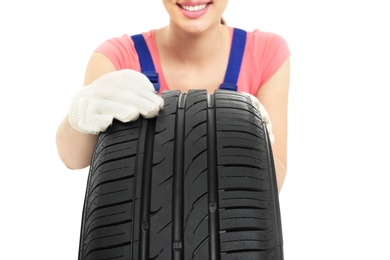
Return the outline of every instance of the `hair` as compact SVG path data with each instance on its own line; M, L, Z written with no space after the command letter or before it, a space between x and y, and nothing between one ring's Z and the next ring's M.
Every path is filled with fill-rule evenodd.
M226 22L224 18L222 16L221 18L221 24L226 25Z

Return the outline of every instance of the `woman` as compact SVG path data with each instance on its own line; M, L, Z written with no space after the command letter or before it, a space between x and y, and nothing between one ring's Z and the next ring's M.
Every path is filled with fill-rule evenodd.
M140 72L140 66L132 39L128 35L104 41L92 55L86 69L84 87L74 97L70 112L64 119L57 130L57 145L60 158L69 169L79 169L89 166L98 132L103 131L111 124L113 118L126 122L134 120L140 115L147 117L155 117L163 104L162 98L155 94L150 82ZM229 0L191 1L162 0L170 18L168 26L142 33L151 52L161 83L160 93L167 89L185 91L192 89L206 89L210 93L219 88L226 72L232 39L233 29L224 23L222 16ZM268 127L272 123L272 133L274 137L273 150L279 191L282 186L286 175L287 157L287 108L289 81L289 50L284 40L277 35L256 30L247 34L246 45L237 86L239 91L248 93L256 97L267 112Z

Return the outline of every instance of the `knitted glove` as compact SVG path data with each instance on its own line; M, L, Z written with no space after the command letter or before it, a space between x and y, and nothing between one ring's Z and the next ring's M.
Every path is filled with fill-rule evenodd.
M266 126L271 144L273 144L275 139L273 134L272 131L272 124L269 116L268 113L264 107L256 97L248 93L244 93L246 94L250 97L253 105L255 107L259 110L260 114L262 117L262 119Z
M151 118L157 116L164 103L163 99L156 94L152 84L144 74L130 69L125 69L112 72L105 74L90 84L82 88L74 96L72 100L69 115L70 124L77 130L83 133L94 134L104 131L111 125L114 118L123 122L128 122L136 120L141 115L146 118Z

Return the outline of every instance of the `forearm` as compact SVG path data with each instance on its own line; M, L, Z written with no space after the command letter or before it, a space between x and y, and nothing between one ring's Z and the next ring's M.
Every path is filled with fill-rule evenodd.
M91 159L94 147L97 139L97 135L84 134L79 132L72 127L69 122L68 116L66 116L57 129L56 140L57 147L58 153L61 159L66 166L70 169L81 169L89 166Z
M284 182L286 175L287 167L285 163L276 156L274 154L274 163L275 167L276 175L278 190L280 192L284 183Z

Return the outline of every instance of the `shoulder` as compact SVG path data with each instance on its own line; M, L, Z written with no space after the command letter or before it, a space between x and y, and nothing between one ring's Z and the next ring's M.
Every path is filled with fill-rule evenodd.
M122 69L130 69L139 70L138 55L134 46L134 42L129 34L124 34L121 36L113 37L106 40L101 43L95 50L95 52L99 52L108 58L113 64L117 70ZM142 34L147 42L151 41L153 37L153 31L143 32Z
M265 84L278 70L287 60L291 54L287 43L285 39L277 33L264 31L257 29L251 31L247 31L247 37L245 50L240 75L239 82L240 83L243 91L246 91L254 95L258 92L259 88Z
M113 49L123 49L121 50L130 49L134 49L134 43L131 37L132 36L128 34L124 34L121 36L114 37L107 39L100 44L96 49L98 51L102 50L103 51ZM146 31L148 32L139 33L142 34L147 42L153 39L153 31Z
M252 64L256 63L262 71L265 81L290 57L290 50L286 40L280 35L273 32L263 31L256 29L247 33L247 43L246 50L247 54L251 56Z
M281 51L287 53L289 53L289 47L287 42L284 37L276 33L267 31L262 31L258 29L255 29L255 30L247 32L247 41L248 47L254 50L255 51L262 53L269 53Z
M103 50L115 48L127 47L132 44L131 38L126 34L124 34L124 35L107 39L100 44L96 49L97 50Z

